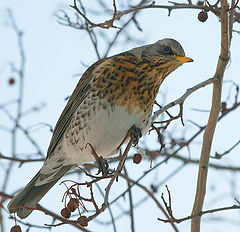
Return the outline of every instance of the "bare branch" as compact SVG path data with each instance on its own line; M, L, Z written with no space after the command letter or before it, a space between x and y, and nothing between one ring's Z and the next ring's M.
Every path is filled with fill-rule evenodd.
M194 205L192 215L199 215L202 211L205 195L208 169L210 153L212 144L213 137L215 129L218 119L221 107L221 101L222 85L224 73L229 59L229 29L228 12L222 11L220 15L221 25L221 53L219 58L218 63L217 69L214 77L216 80L213 85L213 94L211 111L209 117L208 123L204 134L203 141L201 156L200 160L197 187ZM192 219L191 230L193 232L200 232L200 223L201 217L195 217ZM227 0L221 0L221 7L224 11L228 9L228 5Z
M128 180L134 184L135 185L139 187L147 193L150 198L151 196L151 199L155 202L158 207L169 220L170 220L170 219L167 213L164 209L160 202L156 199L152 192L150 191L144 186L137 181L135 181L131 179L125 175L121 174L122 177ZM173 224L175 223L171 223L172 226L174 230L175 231L177 232L178 231L177 227Z
M216 152L215 155L216 156L211 158L214 158L221 159L222 157L229 153L236 147L240 144L240 140L236 142L232 147L221 154Z
M215 79L214 78L210 78L207 80L202 82L191 88L187 89L187 92L178 99L166 105L166 106L155 112L154 111L154 115L152 117L152 122L154 122L161 114L169 109L174 106L179 104L179 105L184 103L184 102L187 98L188 97L197 90L206 86L210 84L214 83Z
M127 183L128 187L129 197L130 210L129 214L130 212L131 226L131 232L134 232L135 231L134 222L134 211L133 200L132 193L130 185L130 182L127 178ZM128 176L128 174L126 168L127 167L124 167L124 171L126 176Z
M181 222L195 218L199 218L204 215L207 214L218 212L229 210L238 209L240 209L240 206L238 205L233 205L231 206L218 208L204 211L199 212L198 214L189 216L182 218L178 219L172 218L168 220L158 218L158 220L159 220L166 223L173 223L173 222L177 223L181 223Z
M16 162L19 162L20 163L20 167L23 163L34 162L43 162L44 160L44 158L36 159L22 159L15 157L13 157L5 156L0 153L0 159L4 159L9 160Z
M144 5L145 1L143 1L138 5L126 10L117 12L115 0L113 0L114 13L111 19L101 23L94 23L87 17L85 13L81 12L78 8L76 2L76 0L74 0L74 4L71 7L82 17L83 17L87 24L91 27L99 27L105 29L114 28L118 28L112 24L116 20L120 20L121 17L125 15L145 9L156 8L163 9L167 9L169 13L169 16L172 10L181 9L198 9L196 10L202 9L206 9L206 6L196 5L194 5L190 2L189 4L183 3L168 2L173 4L172 6L166 5L156 5L154 1L150 4Z
M70 7L71 7L75 10L76 10L78 14L80 14L86 21L88 25L89 23L90 27L100 27L106 29L108 29L112 27L114 28L118 28L115 26L113 26L113 23L117 15L117 11L116 4L115 0L113 0L114 13L113 14L112 19L109 20L104 22L105 23L99 23L97 24L90 21L86 16L86 15L79 10L76 3L76 0L74 0L74 5L72 6L71 4Z
M152 156L154 155L166 157L173 159L179 160L183 162L185 164L194 164L199 165L199 160L195 159L185 158L184 156L175 154L171 154L164 152L159 153L159 151L153 151L145 150L146 154L147 155ZM240 171L240 167L219 165L213 163L209 163L209 167L212 168L222 171L227 171L238 172Z

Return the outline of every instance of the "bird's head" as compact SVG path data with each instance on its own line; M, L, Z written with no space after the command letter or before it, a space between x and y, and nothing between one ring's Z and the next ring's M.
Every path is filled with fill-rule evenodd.
M153 75L157 74L156 76L161 82L172 72L184 63L190 62L194 61L190 58L185 56L185 53L180 43L173 39L168 38L157 41L156 43L135 48L129 51L128 52L137 57L144 62L144 61L148 63L149 63L150 67L152 67Z
M171 72L184 63L190 62L194 61L190 58L185 56L185 53L180 43L173 39L168 38L157 41L156 43L132 49L132 50L128 51L139 58L145 59L151 62L151 61L155 63L157 67L158 66L169 68L170 73Z

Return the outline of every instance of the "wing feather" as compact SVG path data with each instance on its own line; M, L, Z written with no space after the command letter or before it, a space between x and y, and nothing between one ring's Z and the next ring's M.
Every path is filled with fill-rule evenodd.
M58 120L54 129L52 137L47 153L47 158L49 158L53 152L56 147L58 143L61 139L72 118L73 115L77 109L88 93L90 88L90 83L94 77L93 73L96 67L100 65L102 65L100 64L108 58L104 58L96 62L87 69L79 81L73 93L69 99L63 111Z

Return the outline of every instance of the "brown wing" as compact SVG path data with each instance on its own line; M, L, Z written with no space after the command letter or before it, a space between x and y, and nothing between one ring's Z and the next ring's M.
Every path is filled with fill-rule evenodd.
M88 68L79 81L74 91L68 101L67 104L64 109L58 120L53 132L52 138L49 145L47 153L47 158L49 158L63 135L72 118L73 114L84 99L87 94L90 87L89 83L90 83L94 76L93 73L94 69L99 65L105 60L108 58L104 58L96 62Z

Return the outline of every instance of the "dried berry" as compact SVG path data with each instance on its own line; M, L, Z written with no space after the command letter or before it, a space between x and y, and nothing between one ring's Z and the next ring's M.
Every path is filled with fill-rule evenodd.
M67 203L67 208L72 212L73 212L77 209L79 205L79 201L75 198L71 198L68 204Z
M9 85L11 85L15 84L15 79L14 78L10 78L8 81Z
M198 20L202 22L204 22L208 19L208 15L206 11L201 11L198 15Z
M133 163L138 164L141 162L142 158L141 154L137 153L135 155L134 153L133 159Z
M69 219L71 215L71 211L66 207L61 210L61 214L64 218Z
M198 6L203 6L204 5L204 1L199 0L197 3Z
M12 227L10 231L11 232L22 232L21 227L18 225L16 225Z
M77 223L84 227L88 226L88 218L85 216L81 216L77 219Z

